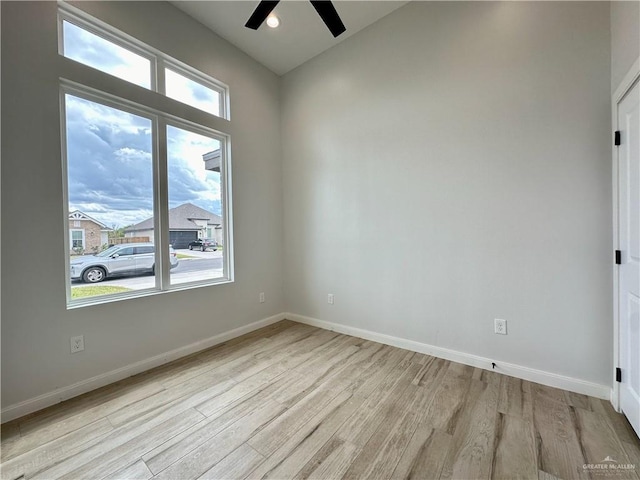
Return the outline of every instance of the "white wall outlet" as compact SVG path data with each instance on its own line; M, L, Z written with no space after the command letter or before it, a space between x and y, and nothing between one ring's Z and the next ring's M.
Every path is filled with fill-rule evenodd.
M71 337L70 342L70 349L71 353L76 353L84 350L84 336L80 335L82 336L79 336Z
M327 300L328 304L334 304L334 294L330 294L332 293L328 294Z
M507 335L507 321L503 319L494 319L494 333L496 334Z
M260 303L264 303L265 301L265 294L264 292L260 292L259 295L259 301Z

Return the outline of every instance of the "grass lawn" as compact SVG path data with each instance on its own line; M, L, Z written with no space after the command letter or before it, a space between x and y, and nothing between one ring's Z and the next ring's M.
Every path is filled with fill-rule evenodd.
M199 258L191 255L189 255L182 253L177 253L176 255L178 259L184 259L195 258Z
M71 289L72 298L80 298L111 294L124 292L132 290L124 287L116 286L86 286L84 287L76 287Z

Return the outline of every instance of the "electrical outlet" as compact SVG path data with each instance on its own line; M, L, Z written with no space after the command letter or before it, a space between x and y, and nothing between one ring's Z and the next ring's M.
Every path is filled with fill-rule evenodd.
M264 303L265 301L265 294L264 292L260 292L259 295L259 301L260 303Z
M507 335L507 321L503 319L494 319L494 333L496 334Z
M76 353L84 350L84 338L82 335L80 336L71 337L70 342L70 349L71 353Z
M327 300L328 304L334 304L334 294L328 294Z

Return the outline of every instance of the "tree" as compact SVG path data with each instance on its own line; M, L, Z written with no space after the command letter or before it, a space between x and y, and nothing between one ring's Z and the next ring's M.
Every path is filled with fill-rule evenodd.
M116 228L116 225L113 225L111 230L108 235L110 242L112 239L119 238L124 238L125 236L125 230L130 227L131 227L131 225L123 226L125 227Z

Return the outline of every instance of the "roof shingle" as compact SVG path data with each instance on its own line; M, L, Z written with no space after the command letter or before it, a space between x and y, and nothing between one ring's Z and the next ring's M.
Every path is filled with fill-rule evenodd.
M198 230L201 228L192 220L206 220L208 225L216 226L222 224L222 218L218 215L203 209L190 203L187 203L169 210L169 230ZM154 224L153 217L125 229L126 232L132 232L144 230L150 230L154 229Z

